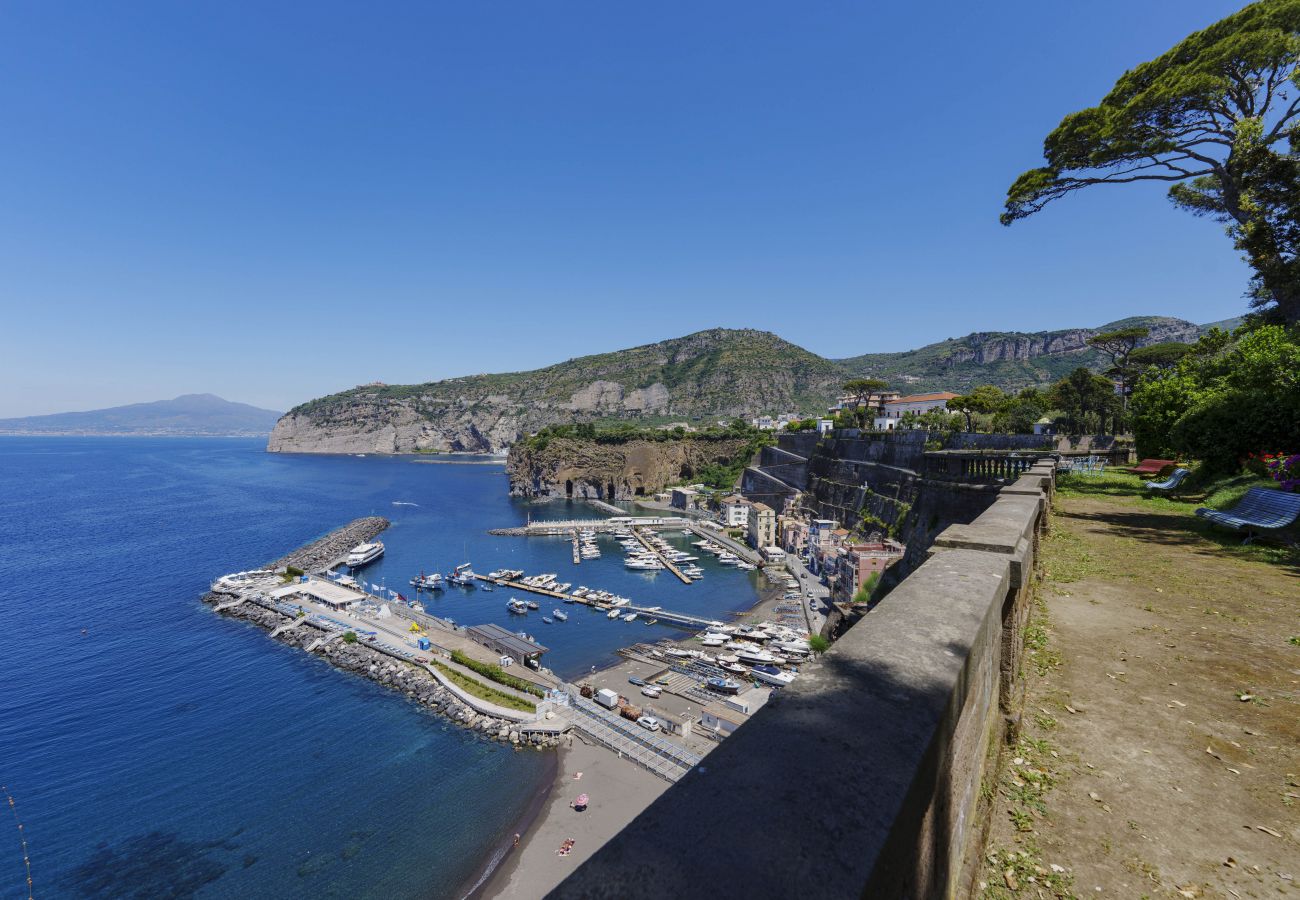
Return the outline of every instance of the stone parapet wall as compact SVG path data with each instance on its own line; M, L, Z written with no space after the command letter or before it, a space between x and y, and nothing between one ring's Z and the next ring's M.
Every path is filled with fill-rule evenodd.
M946 897L966 895L972 885L990 811L979 790L997 747L1015 731L1011 718L1040 537L1045 529L1055 466L1046 460L997 493L985 510L968 522L950 525L935 536L924 560L822 657L709 756L705 764L676 784L548 896L556 898L711 898L741 883L747 898Z

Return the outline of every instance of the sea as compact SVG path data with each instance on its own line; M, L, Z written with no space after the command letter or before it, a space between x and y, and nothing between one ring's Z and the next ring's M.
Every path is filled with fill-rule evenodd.
M551 776L546 755L485 742L386 689L269 639L264 630L214 614L199 601L214 576L263 564L361 515L389 517L385 557L362 570L365 581L413 598L410 577L471 562L479 573L502 567L556 573L563 581L616 591L638 603L722 618L757 600L757 577L701 559L707 576L688 587L669 574L628 571L619 546L602 537L603 558L573 565L567 539L490 536L487 530L544 518L597 517L603 514L583 502L532 504L510 499L501 460L471 458L267 454L260 439L0 437L0 621L6 641L0 686L0 780L12 810L0 809L0 899L27 897L27 864L35 897L150 898L320 897L461 898ZM625 623L572 604L568 623L541 623L554 601L525 619L507 614L508 590L452 589L422 600L429 612L467 625L491 622L527 630L549 649L542 662L568 679L615 661L619 646L683 633L664 624Z

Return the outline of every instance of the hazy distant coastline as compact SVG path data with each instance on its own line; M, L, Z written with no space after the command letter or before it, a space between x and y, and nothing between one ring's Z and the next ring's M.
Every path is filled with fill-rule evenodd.
M281 413L227 400L211 394L189 394L166 400L94 410L0 419L0 435L35 436L64 436L245 437L263 437L269 435Z

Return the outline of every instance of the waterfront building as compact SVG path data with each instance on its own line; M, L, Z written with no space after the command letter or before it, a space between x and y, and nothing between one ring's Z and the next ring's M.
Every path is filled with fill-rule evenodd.
M695 489L688 487L676 487L671 489L670 495L671 499L670 502L672 507L683 510L687 510L698 506L698 493Z
M722 516L723 524L730 528L747 528L751 507L751 502L735 494L722 500Z
M779 522L780 544L787 554L792 554L798 557L803 557L808 546L809 524L804 520L791 516L782 516Z
M297 581L274 589L269 592L272 599L292 602L294 599L318 603L336 611L342 611L350 608L365 598L362 593L331 582L312 579L305 581Z
M776 534L776 515L772 508L762 503L753 503L749 514L748 529L749 545L757 549L775 544Z
M906 548L900 543L891 539L881 541L845 544L837 557L837 584L842 599L850 599L873 574L882 574L890 566L902 559Z
M548 648L526 638L520 636L499 625L490 623L481 625L466 627L465 634L473 641L487 648L497 655L503 657L507 656L522 664L531 664L534 668L538 661Z

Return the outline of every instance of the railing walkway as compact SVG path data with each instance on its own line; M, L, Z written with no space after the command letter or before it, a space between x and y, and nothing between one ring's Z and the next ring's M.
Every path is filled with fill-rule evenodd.
M571 718L574 726L593 739L626 757L666 780L674 783L701 761L702 757L601 707L580 695L576 689L569 688Z

